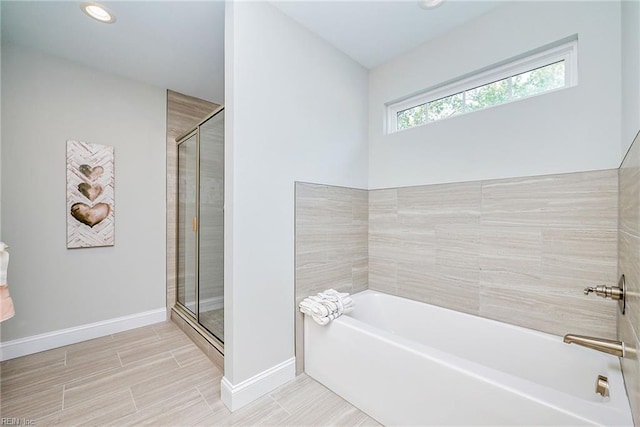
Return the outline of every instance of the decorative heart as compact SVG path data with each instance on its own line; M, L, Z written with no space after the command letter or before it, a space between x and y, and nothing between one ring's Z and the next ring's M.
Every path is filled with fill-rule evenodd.
M76 203L71 206L71 213L74 218L80 222L92 227L104 220L108 215L111 209L109 205L105 203L99 203L91 207L84 203Z
M78 190L86 197L91 201L94 201L103 191L103 187L99 184L91 185L84 182L78 185Z
M104 173L104 168L100 166L92 167L86 164L83 164L79 166L79 171L88 178L93 181L99 177Z

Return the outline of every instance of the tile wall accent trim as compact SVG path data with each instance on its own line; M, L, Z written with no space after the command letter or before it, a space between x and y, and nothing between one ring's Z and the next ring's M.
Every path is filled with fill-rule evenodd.
M158 309L79 326L24 338L0 343L0 361L3 361L56 348L89 340L165 321L167 317L166 308Z
M230 411L235 411L263 396L290 381L295 380L295 358L291 358L250 378L235 385L229 382L226 377L223 377L221 383L221 399Z
M618 242L618 274L624 274L627 285L627 306L625 315L618 314L617 323L618 339L624 342L628 348L640 349L640 132L630 147L619 170L619 219ZM622 367L626 390L630 402L635 424L640 426L640 358L637 353L635 358L621 358Z
M296 182L295 187L295 314L295 339L296 373L301 374L304 369L303 346L303 317L297 308L300 301L306 297L330 288L343 292L353 293L367 289L368 277L368 231L368 191L360 189Z
M588 172L376 190L369 191L369 288L380 291L554 334L576 333L615 338L616 304L603 299L583 296L582 289L587 286L617 283L617 238L618 170Z

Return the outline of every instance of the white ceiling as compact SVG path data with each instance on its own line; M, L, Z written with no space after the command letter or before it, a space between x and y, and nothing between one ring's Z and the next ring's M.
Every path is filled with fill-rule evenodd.
M224 100L224 1L100 1L118 18L114 24L102 24L88 17L81 11L78 1L10 1L2 0L1 5L2 41L28 47L107 72L145 82L218 103Z
M80 10L79 1L13 1L1 0L1 17L2 43L8 42L34 49L94 68L219 103L224 102L224 2L211 0L199 1L102 1L117 16L115 24L103 24L89 18ZM372 68L488 11L497 6L499 1L472 1L448 0L436 9L424 10L418 7L417 1L397 1L356 0L352 1L299 0L271 2L284 12L368 68Z
M487 12L505 1L477 1L447 0L438 7L428 10L420 8L417 0L404 0L386 1L372 0L334 1L319 0L315 1L278 1L272 2L285 13L329 42L350 56L365 67L371 69L434 38Z

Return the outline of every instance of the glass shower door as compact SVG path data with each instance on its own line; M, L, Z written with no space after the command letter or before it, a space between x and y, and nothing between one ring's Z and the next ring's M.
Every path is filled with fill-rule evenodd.
M199 191L199 216L200 220L199 239L199 278L198 282L199 302L199 323L224 343L223 305L224 295L223 281L224 227L223 217L224 202L224 110L201 124L199 131L199 160L200 164Z
M175 312L194 327L209 343L223 353L224 347L224 110L221 108L199 123L193 131L178 141L178 184L177 243L177 299Z
M194 315L197 313L196 298L196 280L197 256L196 252L197 230L197 147L197 137L195 132L192 136L180 143L178 147L178 198L177 231L177 299L184 307Z

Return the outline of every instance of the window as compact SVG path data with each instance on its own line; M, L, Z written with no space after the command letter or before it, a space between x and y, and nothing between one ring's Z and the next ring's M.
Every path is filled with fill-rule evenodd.
M577 36L572 36L569 41L564 40L482 70L444 84L410 98L387 104L388 131L391 133L455 116L522 99L547 92L577 85Z

